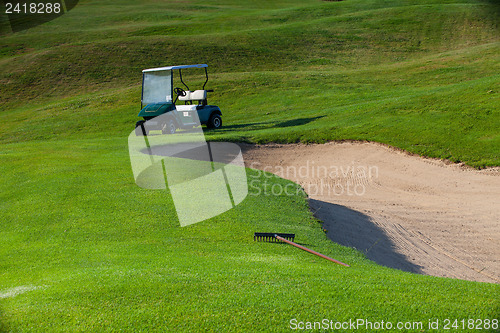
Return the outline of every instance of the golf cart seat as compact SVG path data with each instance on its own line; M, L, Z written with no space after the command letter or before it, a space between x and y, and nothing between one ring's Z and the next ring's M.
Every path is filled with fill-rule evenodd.
M178 112L191 111L195 111L197 110L197 106L195 105L176 105L175 107Z
M179 98L177 98L181 101L202 101L207 99L207 91L205 90L197 90L193 91L186 91L186 95L184 96L179 96Z

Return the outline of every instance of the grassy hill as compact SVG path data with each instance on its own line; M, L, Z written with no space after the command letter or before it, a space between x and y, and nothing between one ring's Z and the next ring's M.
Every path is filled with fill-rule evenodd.
M421 321L426 332L429 320L498 318L500 289L498 285L414 275L374 265L362 253L330 243L309 211L304 196L250 196L235 209L207 221L180 229L168 192L143 190L134 185L126 141L139 113L141 69L174 64L209 63L211 102L222 107L225 127L206 133L211 140L258 142L324 142L330 140L375 140L425 155L465 162L476 167L500 166L500 57L499 8L494 1L464 0L424 0L420 1L358 0L327 2L317 0L237 1L81 1L73 10L52 22L12 35L2 17L0 60L0 280L0 331L181 331L236 331L255 332L288 331L291 318L303 321L365 319L373 321ZM253 231L297 232L299 242L353 266L347 269L318 259L285 245L252 242ZM263 188L265 180L286 185L280 178L260 178L255 183Z
M498 6L486 1L361 1L327 2L312 1L195 2L119 1L104 5L99 2L83 1L72 11L58 19L24 32L3 36L0 63L2 84L0 130L3 140L18 141L33 127L18 121L19 117L28 121L50 116L54 135L73 135L75 117L84 133L103 135L127 134L138 110L140 75L142 69L167 64L208 63L213 74L209 85L216 91L210 99L223 109L228 128L212 137L222 140L302 142L350 139L379 141L420 154L459 161L478 167L499 165L500 148L499 121L499 23ZM57 118L45 108L58 108ZM276 126L282 120L295 126ZM12 133L12 118L17 130Z

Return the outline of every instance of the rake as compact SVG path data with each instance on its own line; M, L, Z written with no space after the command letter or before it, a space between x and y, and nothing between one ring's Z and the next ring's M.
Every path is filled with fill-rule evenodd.
M275 236L277 235L290 241L293 241L295 237L295 234L283 233L261 233L258 232L254 233L254 241L260 241L277 242L281 242Z
M350 267L349 265L329 257L318 252L312 250L293 242L294 238L295 238L295 234L270 233L259 233L255 232L254 235L254 240L274 242L284 242L288 244L292 245L298 248L333 262L346 267Z

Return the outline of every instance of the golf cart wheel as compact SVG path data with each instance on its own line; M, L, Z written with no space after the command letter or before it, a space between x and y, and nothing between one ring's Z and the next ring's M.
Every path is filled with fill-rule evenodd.
M136 136L143 136L148 134L146 129L144 125L145 121L143 120L139 121L137 121L135 127L135 132Z
M222 120L221 116L217 114L213 114L210 118L207 124L207 127L210 128L216 129L221 128L222 124Z
M175 121L173 119L169 119L166 124L162 127L162 134L175 134L177 128L176 127Z

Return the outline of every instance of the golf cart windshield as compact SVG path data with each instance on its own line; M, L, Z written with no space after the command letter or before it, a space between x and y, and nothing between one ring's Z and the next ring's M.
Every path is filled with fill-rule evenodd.
M143 80L142 103L144 105L158 103L163 103L167 102L172 101L172 70L163 70L165 71L143 72Z
M172 84L173 80L172 76L173 70L180 69L178 70L189 68L202 68L209 67L205 64L198 64L196 65L187 65L163 67L143 70L142 99L142 105L155 104L159 103L172 102Z

